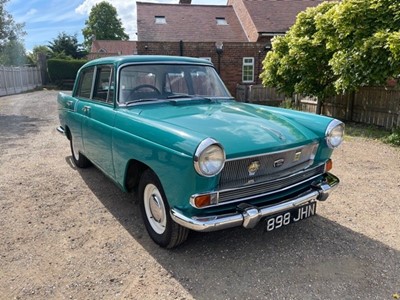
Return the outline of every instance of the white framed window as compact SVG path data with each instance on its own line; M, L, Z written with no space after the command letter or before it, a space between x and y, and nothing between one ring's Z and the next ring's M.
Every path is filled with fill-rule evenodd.
M164 16L155 16L155 24L166 24L166 17Z
M254 57L245 57L243 58L242 75L242 81L243 83L247 83L254 82Z

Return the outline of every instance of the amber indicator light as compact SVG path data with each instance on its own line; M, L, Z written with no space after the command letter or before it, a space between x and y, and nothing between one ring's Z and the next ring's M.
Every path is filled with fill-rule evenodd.
M331 159L330 159L326 162L325 167L326 172L330 171L333 167L333 163Z
M196 207L200 208L203 207L207 206L211 204L211 199L210 195L201 195L196 197L194 202Z

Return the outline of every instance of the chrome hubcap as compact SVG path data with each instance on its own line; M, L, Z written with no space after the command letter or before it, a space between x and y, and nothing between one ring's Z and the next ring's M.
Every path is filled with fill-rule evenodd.
M163 234L165 230L167 221L166 214L166 209L160 192L157 187L153 184L150 183L145 186L144 192L144 196L143 194L145 212L148 221L153 230L158 234Z
M156 222L160 223L162 219L162 213L163 215L162 208L160 202L160 201L157 196L158 195L153 194L152 196L151 194L150 206L150 210L153 217Z

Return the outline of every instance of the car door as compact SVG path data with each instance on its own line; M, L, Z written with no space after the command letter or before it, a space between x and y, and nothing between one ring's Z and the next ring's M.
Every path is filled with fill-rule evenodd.
M89 97L81 97L78 106L78 111L85 116L82 125L82 136L84 151L85 155L97 166L110 177L114 178L114 169L112 157L112 132L114 125L115 112L114 107L114 90L113 69L111 65L100 65L93 68L92 85Z

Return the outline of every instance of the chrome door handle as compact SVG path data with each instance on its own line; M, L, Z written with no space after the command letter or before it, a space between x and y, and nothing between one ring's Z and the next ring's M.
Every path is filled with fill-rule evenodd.
M82 109L83 112L85 113L89 113L91 108L90 106L84 106Z

